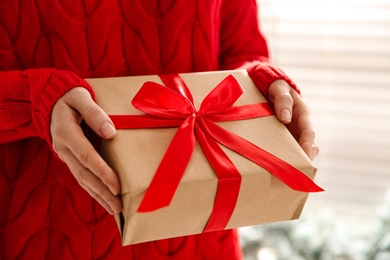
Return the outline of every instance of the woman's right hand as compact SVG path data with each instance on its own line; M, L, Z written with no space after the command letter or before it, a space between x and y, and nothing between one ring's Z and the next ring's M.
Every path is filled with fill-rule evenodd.
M89 92L84 88L80 87L76 87L64 94L56 103L52 110L50 130L52 135L53 149L58 155L67 165L79 184L111 214L119 213L122 209L122 202L118 195L120 192L120 185L118 177L115 173L105 162L85 136L79 124L84 120L91 129L102 138L106 139L110 139L114 137L116 132L112 122L108 116L93 100Z

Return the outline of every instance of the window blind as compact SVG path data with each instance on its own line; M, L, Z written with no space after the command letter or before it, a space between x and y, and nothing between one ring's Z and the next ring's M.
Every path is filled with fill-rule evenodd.
M386 192L390 187L390 0L334 0L330 1L308 0L291 1L287 0L258 0L259 6L261 29L266 36L270 47L272 61L277 64L297 83L310 107L321 154L314 160L318 170L316 181L326 192L309 196L307 208L315 210L326 207L344 216L365 217L370 216L384 200Z

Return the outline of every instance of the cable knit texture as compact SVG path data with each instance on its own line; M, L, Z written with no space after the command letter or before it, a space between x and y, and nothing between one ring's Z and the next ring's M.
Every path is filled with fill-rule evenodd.
M92 91L82 78L216 70L221 69L234 69L249 61L266 61L268 54L265 42L257 27L256 0L24 0L1 0L0 6L0 259L230 259L240 258L241 254L236 231L223 231L158 241L123 247L114 219L80 187L66 166L50 151L51 139L49 130L51 111L55 103L64 93L77 86L82 86ZM285 77L283 73L267 65L265 69L255 70L259 74L258 87L264 91L273 80Z

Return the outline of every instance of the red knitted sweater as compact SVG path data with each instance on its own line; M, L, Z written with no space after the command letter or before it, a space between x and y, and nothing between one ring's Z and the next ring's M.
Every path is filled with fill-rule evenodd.
M258 63L256 84L264 91L273 80L280 78L287 79L284 74L266 62L268 54L265 42L258 29L256 0L44 0L2 0L0 6L0 259L93 259L97 258L122 259L136 258L141 259L232 259L241 257L236 231L222 231L122 247L114 219L80 187L66 166L51 152L51 138L49 130L51 110L57 100L67 91L76 86L83 86L93 92L81 78L216 70L221 69L233 69L253 60Z

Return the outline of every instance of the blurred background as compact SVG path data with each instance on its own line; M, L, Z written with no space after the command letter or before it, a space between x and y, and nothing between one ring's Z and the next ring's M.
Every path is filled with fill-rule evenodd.
M299 86L306 101L310 107L317 136L316 140L321 150L314 162L318 169L316 181L326 192L310 195L300 220L249 227L240 229L242 246L247 260L303 259L372 260L390 260L390 0L330 0L326 1L312 0L258 0L261 28L268 40L272 61L281 67Z

